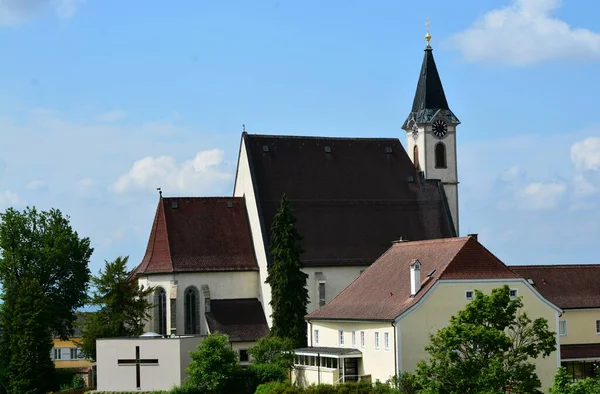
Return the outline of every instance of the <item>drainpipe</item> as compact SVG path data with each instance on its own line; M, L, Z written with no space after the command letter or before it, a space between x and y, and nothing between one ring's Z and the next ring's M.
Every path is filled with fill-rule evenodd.
M317 362L318 364L317 363L318 369L318 384L320 384L320 354L318 351L317 356Z
M398 350L397 341L397 334L396 325L394 321L390 323L392 324L394 335L394 357L395 367L395 371L396 377L399 373L398 368L398 363L397 356L398 358L397 348Z
M312 322L309 320L307 320L308 323L310 327L309 329L310 331L310 347L314 347L313 339L313 335Z

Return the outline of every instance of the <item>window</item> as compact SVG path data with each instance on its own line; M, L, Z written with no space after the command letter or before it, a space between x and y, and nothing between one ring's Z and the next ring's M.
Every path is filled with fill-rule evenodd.
M559 335L562 336L566 336L567 334L567 322L566 320L563 320L559 321Z
M386 351L389 351L389 333L385 332L387 333L384 333L384 347Z
M365 346L365 333L366 332L362 331L360 333L360 344L361 348L364 348Z
M438 168L447 168L446 157L446 152L445 145L441 142L440 142L436 144L435 149L435 167Z
M167 335L167 321L166 298L166 292L164 288L160 287L154 294L154 313L155 311L154 320L155 332L162 335Z
M419 156L418 147L416 144L413 149L413 163L416 169L419 169Z
M247 349L240 349L239 352L239 358L240 362L248 362L249 360L249 355Z
M185 334L199 334L200 329L199 322L199 294L198 290L194 287L188 287L184 293L184 320Z
M513 299L517 298L518 294L518 293L517 289L510 289L509 292L510 298Z
M317 344L319 343L319 331L320 330L316 329L314 331L314 343Z
M473 300L474 295L474 291L470 290L466 290L468 291L465 291L465 296L466 300Z
M325 300L325 287L326 283L324 282L319 282L319 305L320 307L324 305L325 305L326 301Z
M352 346L355 347L356 347L356 331L352 331Z
M378 350L379 350L380 344L379 332L375 332L375 349Z
M339 338L339 345L342 346L344 345L344 331L342 330L338 330Z
M62 349L60 348L54 348L53 351L53 359L56 360L61 360L62 358Z
M600 320L596 320L596 333L600 335Z
M76 359L81 359L83 358L83 354L81 350L82 349L74 348L70 348L70 358L75 360Z

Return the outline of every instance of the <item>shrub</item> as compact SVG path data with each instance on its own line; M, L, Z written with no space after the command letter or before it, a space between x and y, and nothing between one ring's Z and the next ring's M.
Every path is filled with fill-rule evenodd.
M292 393L296 393L301 391L295 391L300 389L296 388L287 383L277 382L268 382L270 383L265 383L258 386L254 394L273 394Z

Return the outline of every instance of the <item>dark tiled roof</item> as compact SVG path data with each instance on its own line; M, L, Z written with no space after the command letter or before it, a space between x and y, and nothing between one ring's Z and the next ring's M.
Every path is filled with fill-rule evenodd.
M269 332L262 306L258 300L254 299L239 299L217 300L211 300L210 305L211 311L205 314L208 326L211 333L217 332L227 334L232 342L238 342L255 341L262 337L266 336Z
M328 304L308 315L306 319L346 319L391 321L419 301L438 280L449 279L483 279L520 278L474 238L468 237L412 242L404 242L396 243L371 266ZM421 288L415 297L411 297L410 278L410 266L416 258L421 264Z
M511 266L511 269L526 279L532 279L534 283L534 287L548 300L562 309L592 308L596 308L600 307L600 265L577 265L545 265Z
M428 46L425 50L424 56L411 112L403 126L405 129L409 120L413 119L420 123L429 122L439 112L455 123L460 123L449 107L435 62L433 55L432 48Z
M284 194L290 199L300 234L304 237L302 244L305 253L300 257L304 266L370 264L386 250L394 239L418 240L451 237L454 232L446 202L440 191L440 183L436 181L419 182L415 168L398 139L301 137L251 135L242 134L247 148L267 246L272 219ZM331 148L331 153L326 152L326 147Z
M594 343L592 344L586 344L564 345L560 345L560 354L561 360L578 359L584 359L591 358L600 359L600 343Z
M252 245L246 209L243 198L224 197L204 198L160 198L146 252L141 264L134 270L133 275L173 272L218 271L239 271L258 270Z

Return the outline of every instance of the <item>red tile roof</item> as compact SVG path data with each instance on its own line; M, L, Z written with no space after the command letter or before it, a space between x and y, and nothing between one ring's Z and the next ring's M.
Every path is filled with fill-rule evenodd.
M566 361L570 359L588 359L586 358L600 359L600 343L594 343L590 344L560 345L560 356L562 361Z
M402 237L411 241L442 238L454 236L454 230L445 198L441 192L441 184L437 181L420 182L414 166L398 139L386 138L336 138L251 135L244 133L242 137L249 159L265 241L268 248L271 223L284 193L291 202L298 230L303 237L301 262L304 266L367 265L375 261L389 246L391 241ZM324 148L330 148L329 154Z
M241 299L211 300L210 305L211 311L205 314L208 325L211 333L217 332L227 334L231 342L240 342L255 341L262 337L268 335L269 331L262 306L258 300L254 298L252 299Z
M542 296L562 309L595 308L600 307L600 265L591 264L587 265L575 264L571 265L544 265L510 266L511 269L526 279L532 279L534 286Z
M197 198L184 197L178 198L160 198L145 255L140 265L134 270L133 275L175 272L220 271L247 271L258 270L251 239L249 224L244 199L229 197Z
M520 278L473 237L467 237L411 242L401 242L393 244L381 257L328 304L308 315L307 319L344 319L392 321L420 300L438 280L451 279L489 279ZM421 288L415 296L411 298L410 275L410 266L416 258L421 264Z

